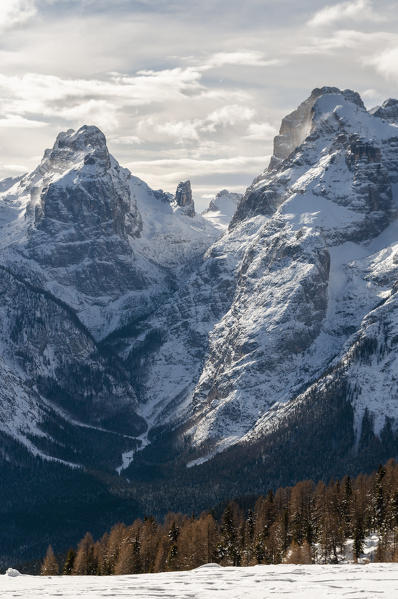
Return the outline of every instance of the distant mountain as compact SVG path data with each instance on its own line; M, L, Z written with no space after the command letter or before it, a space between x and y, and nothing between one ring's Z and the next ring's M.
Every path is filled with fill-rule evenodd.
M211 222L215 226L224 232L228 227L236 211L238 205L243 196L237 193L232 193L225 189L223 189L216 194L215 198L210 201L208 209L203 212L202 216Z
M398 101L390 100L368 113L356 92L328 87L316 89L296 110L283 119L270 164L241 196L222 190L202 215L196 215L190 181L180 182L175 195L151 189L110 156L103 134L94 126L61 134L33 173L0 183L0 268L2 292L0 440L5 480L20 489L13 467L23 468L25 480L40 470L40 480L72 481L59 506L75 506L77 489L86 484L83 504L93 503L92 518L109 502L114 508L114 520L133 501L134 516L176 510L196 511L233 496L259 492L306 477L326 478L373 467L398 453L397 363L398 315ZM5 528L10 513L28 508L19 494L17 503L4 503ZM49 513L36 487L31 499L40 514ZM78 523L71 526L70 536L83 534Z

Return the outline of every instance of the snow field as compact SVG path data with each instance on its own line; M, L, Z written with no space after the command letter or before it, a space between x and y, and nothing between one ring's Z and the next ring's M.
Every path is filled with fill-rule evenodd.
M0 577L0 597L30 599L63 597L70 598L84 597L88 599L107 597L124 597L154 599L158 597L172 599L290 599L338 599L342 598L357 599L396 599L398 595L398 564L376 563L378 564L314 565L293 565L257 566L240 568L228 567L223 568L214 564L209 564L192 571L151 574L101 577L95 576L70 576L44 577L23 575L14 578L6 575Z

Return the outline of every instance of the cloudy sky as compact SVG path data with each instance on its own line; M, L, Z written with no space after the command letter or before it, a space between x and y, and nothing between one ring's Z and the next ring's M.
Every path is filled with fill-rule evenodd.
M107 136L110 149L120 163L154 187L172 191L180 179L191 178L196 201L204 208L210 195L225 186L233 191L243 190L266 165L281 117L296 107L316 86L331 85L358 90L369 108L388 98L398 96L398 21L397 0L355 0L335 3L313 0L0 0L0 178L24 172L37 164L45 148L51 146L57 133L86 123L98 125Z

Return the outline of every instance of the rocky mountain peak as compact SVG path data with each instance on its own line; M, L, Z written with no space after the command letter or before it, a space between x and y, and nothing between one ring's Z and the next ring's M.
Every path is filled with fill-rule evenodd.
M299 107L282 119L279 135L274 138L274 151L270 161L269 170L277 168L306 138L310 134L314 127L314 120L318 120L321 116L331 113L339 105L347 102L356 105L359 109L366 110L361 98L358 93L348 89L343 91L335 87L325 86L321 88L315 88L307 99L299 105Z
M350 89L342 90L336 87L326 86L321 87L313 89L310 97L317 99L323 96L332 94L335 95L340 95L344 97L344 99L355 104L359 107L365 110L365 106L359 93L354 91Z
M215 198L210 201L209 205L208 210L219 210L222 203L227 202L235 203L235 207L242 197L242 194L238 193L231 192L226 189L222 189L216 194Z
M130 319L139 318L151 311L159 297L169 292L182 268L204 252L220 234L218 229L200 216L196 216L190 182L182 182L178 187L176 196L160 190L154 190L121 166L108 151L104 134L97 127L85 126L76 131L69 130L58 135L52 149L46 150L43 159L36 169L23 177L0 182L0 253L3 248L3 262L9 264L22 263L25 277L69 304L96 339L101 339Z
M177 205L182 208L187 216L193 217L195 214L195 209L194 202L192 196L191 184L189 180L187 180L179 183L176 190L175 200Z
M1 181L0 182L0 193L6 192L7 191L16 184L23 178L23 175L15 177L8 177Z
M367 111L358 93L348 90L342 91L332 87L317 89L294 111L283 119L279 135L274 139L274 152L268 169L258 176L248 189L231 222L231 228L246 218L260 214L270 218L288 198L293 191L301 196L322 198L333 197L332 201L351 208L355 214L368 215L362 224L366 235L370 234L370 222L366 225L365 220L370 217L375 234L393 217L392 186L396 183L396 159L390 141L397 137L396 128L386 120L379 119ZM385 111L395 112L394 101L389 101ZM328 184L333 170L339 173L332 184ZM343 185L341 178L348 165L350 170ZM311 174L307 177L301 176L306 169ZM384 215L376 227L374 220ZM350 186L352 193L346 192ZM368 194L365 189L373 189ZM381 145L386 149L381 152Z
M41 167L50 170L63 170L73 163L80 162L84 165L95 165L96 169L110 169L111 161L107 146L105 136L98 127L85 125L76 131L72 129L59 133L52 149L46 150L43 159Z
M382 105L375 108L370 112L375 116L381 118L390 122L394 124L398 124L398 100L391 98L384 101Z
M98 227L101 233L138 236L141 226L140 217L131 197L129 183L130 174L125 169L121 169L117 162L109 153L104 135L96 126L83 126L77 131L71 129L58 135L52 149L46 151L39 167L27 178L31 199L28 211L34 212L34 222L37 228L52 234L60 232L65 242L65 225L73 226L73 241L78 230L82 229L78 236L97 238L100 233ZM72 229L68 229L70 238Z

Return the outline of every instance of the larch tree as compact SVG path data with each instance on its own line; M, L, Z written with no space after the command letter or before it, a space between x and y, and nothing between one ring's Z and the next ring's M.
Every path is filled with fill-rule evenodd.
M56 558L51 545L49 545L48 549L41 568L41 575L51 576L59 574L59 565Z

